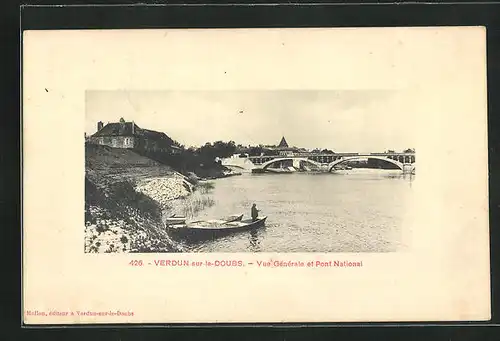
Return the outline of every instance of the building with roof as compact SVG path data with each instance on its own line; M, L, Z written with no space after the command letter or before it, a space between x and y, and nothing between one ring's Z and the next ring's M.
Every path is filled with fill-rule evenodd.
M174 145L174 141L164 133L141 128L134 122L126 122L122 117L119 122L108 123L105 125L100 120L97 124L97 132L88 137L88 142L101 145L104 145L116 148L136 149L138 150L158 152L175 152L180 149Z
M278 151L279 155L282 156L292 156L299 151L299 149L294 147L290 147L287 142L284 136L283 136L280 142L275 150Z

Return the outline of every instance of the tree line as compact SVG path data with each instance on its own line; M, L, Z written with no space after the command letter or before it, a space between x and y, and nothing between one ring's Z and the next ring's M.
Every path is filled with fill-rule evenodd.
M208 170L216 169L221 171L224 167L216 160L219 158L227 158L239 153L242 157L251 156L276 156L279 152L275 146L253 145L255 146L244 146L233 141L222 141L208 142L198 147L195 146L187 147L177 141L173 140L172 145L176 147L177 152L173 153L145 152L148 156L159 161L170 165L175 169L183 173L193 172L198 174ZM335 154L335 152L329 149L321 149L317 148L309 151L313 153L330 154ZM415 152L415 148L406 148L403 152L407 153L411 152ZM388 150L387 153L397 153L393 150Z
M203 163L209 163L217 158L227 158L236 154L252 156L275 156L279 154L279 150L275 150L276 146L266 146L262 145L252 146L244 146L240 144L236 144L233 140L227 142L218 140L212 143L208 142L199 147L191 147L187 148L174 140L174 145L180 148L182 156L192 159L197 159ZM317 148L310 151L311 153L326 154L335 154L335 152L329 149L321 149ZM415 153L415 148L408 148L402 151L404 153ZM387 153L397 153L393 150L388 150Z

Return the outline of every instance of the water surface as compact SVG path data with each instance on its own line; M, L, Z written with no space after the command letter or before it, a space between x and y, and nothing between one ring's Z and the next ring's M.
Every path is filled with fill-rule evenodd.
M336 173L248 174L213 181L216 187L206 195L214 199L215 204L197 213L195 219L211 219L244 212L245 218L249 217L252 203L256 203L262 214L268 216L265 227L253 232L244 232L223 238L194 245L185 245L186 251L195 252L386 252L397 251L402 245L402 228L404 215L412 198L411 182L416 176L402 175L400 171L360 169Z

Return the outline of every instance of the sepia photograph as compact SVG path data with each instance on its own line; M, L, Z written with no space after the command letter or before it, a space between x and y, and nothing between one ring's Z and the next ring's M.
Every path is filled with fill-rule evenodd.
M399 114L404 109L400 90L300 91L90 91L86 91L85 155L85 252L109 253L114 252L396 252L406 247L402 240L402 220L413 199L412 183L416 175L416 159L412 129Z
M491 316L488 205L488 144L486 73L486 30L481 27L349 27L343 28L68 30L32 30L23 32L23 321L31 324L365 322L488 320Z

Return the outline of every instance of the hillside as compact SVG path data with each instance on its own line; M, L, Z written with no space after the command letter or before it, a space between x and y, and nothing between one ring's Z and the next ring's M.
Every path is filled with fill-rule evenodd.
M112 182L128 180L134 182L139 180L154 177L167 176L171 176L177 173L172 168L144 156L140 155L133 151L128 149L113 148L106 146L90 144L86 144L85 149L85 158L86 176L98 184L103 181L108 182Z
M168 166L159 163L129 150L97 145L85 144L85 163L86 167L85 186L85 252L173 252L179 250L177 246L169 237L164 228L162 218L163 209L170 200L188 195L192 190L191 186L182 175L174 171Z

